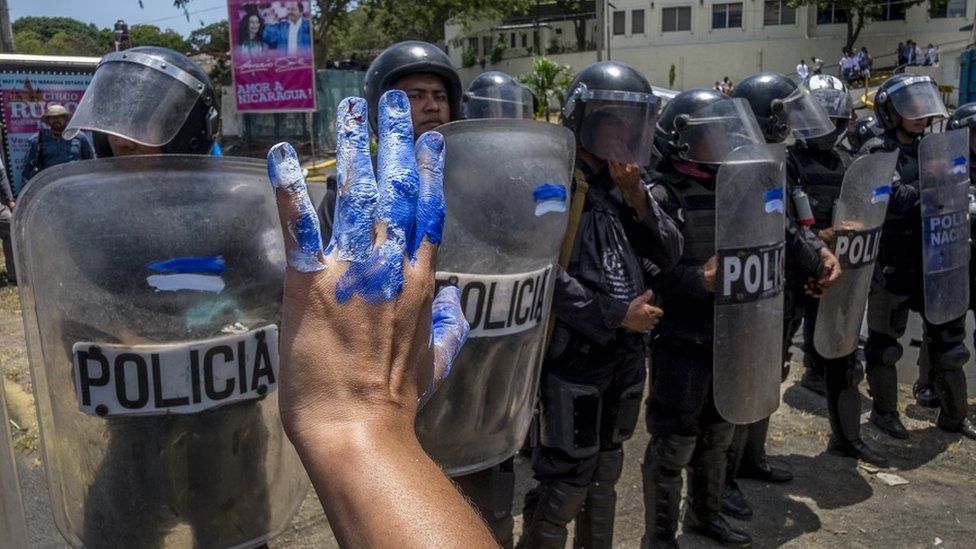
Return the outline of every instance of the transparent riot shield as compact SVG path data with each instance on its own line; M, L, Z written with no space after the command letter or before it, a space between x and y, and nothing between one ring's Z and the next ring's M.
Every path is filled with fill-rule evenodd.
M9 434L9 423L6 408L4 386L5 381L0 375L0 548L26 548L28 544L27 532L16 463Z
M713 385L716 408L727 421L737 424L747 424L769 416L778 406L782 360L784 262L785 256L785 150L781 145L762 145L741 146L729 155L718 171L716 186L716 245L717 267L714 322L714 366Z
M445 138L445 177L446 212L444 239L438 252L437 285L454 284L462 289L461 303L471 327L469 339L454 363L452 373L417 418L417 432L425 449L449 475L457 476L492 467L515 454L527 435L536 396L553 285L553 271L566 229L575 146L572 132L553 124L517 119L483 119L454 122L438 128Z
M25 327L55 524L70 544L77 547L243 547L258 545L285 528L307 492L307 476L280 426L277 405L277 337L285 260L275 203L263 162L238 158L166 155L99 159L60 165L40 173L20 196L15 218L15 250Z
M858 344L860 327L878 253L897 157L897 152L880 152L858 158L847 170L833 216L833 237L832 248L840 263L842 270L840 279L819 299L817 321L814 332L814 345L817 352L825 358L839 358L854 353Z
M969 305L969 287L970 227L968 189L969 183L969 147L968 128L940 133L929 134L923 138L919 147L919 182L921 198L922 246L924 306L924 316L931 324L942 324L965 315Z

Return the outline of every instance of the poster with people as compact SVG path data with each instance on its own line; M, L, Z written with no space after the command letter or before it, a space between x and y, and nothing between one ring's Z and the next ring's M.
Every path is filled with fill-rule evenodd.
M69 113L74 113L92 78L92 74L46 74L14 71L0 74L0 93L4 126L6 130L7 173L15 195L23 185L22 171L29 148L29 139L45 127L41 120L46 111L48 105L53 103L63 105Z
M262 112L315 111L314 69L312 41L312 20L310 0L282 0L261 2L252 0L227 0L232 44L231 48L237 109L241 112Z

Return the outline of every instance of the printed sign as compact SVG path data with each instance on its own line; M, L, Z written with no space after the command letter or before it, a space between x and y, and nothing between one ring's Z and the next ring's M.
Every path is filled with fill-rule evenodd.
M513 334L528 330L539 324L544 315L548 284L551 284L551 268L548 267L534 272L504 275L490 275L436 272L436 285L438 292L441 287L450 285L457 286L461 291L461 303L465 316L471 327L469 337L495 337Z
M23 184L22 173L29 147L28 140L45 126L41 122L41 118L50 103L62 104L70 113L74 112L92 78L92 74L41 74L21 72L0 73L0 96L2 96L4 122L6 133L7 158L9 163L6 168L14 192L18 193Z
M835 242L834 252L840 263L842 271L864 267L873 265L878 256L882 227L878 227L872 230L865 231L847 230L835 230L834 235Z
M310 2L292 0L268 2L256 2L252 0L228 0L232 59L237 110L241 112L274 111L315 111L315 81L312 40L313 29Z
M260 398L276 389L278 370L278 331L276 326L270 325L244 333L184 344L157 346L125 347L87 342L77 342L72 346L77 397L81 411L91 415L107 416L116 415L189 414L237 401Z
M744 303L772 297L783 290L785 274L785 244L781 242L770 246L727 250L719 250L718 255L718 265L716 287L719 291L716 296L716 303Z

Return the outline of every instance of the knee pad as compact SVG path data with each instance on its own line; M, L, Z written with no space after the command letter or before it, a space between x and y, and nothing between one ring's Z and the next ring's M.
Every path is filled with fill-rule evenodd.
M691 461L697 442L697 436L673 434L653 438L648 447L648 451L644 466L646 468L658 468L664 476L680 476L681 472Z
M848 381L850 386L855 387L865 378L865 367L863 362L852 356L850 365L847 373L848 375Z
M942 353L939 359L939 364L942 368L955 370L963 368L968 362L970 357L970 353L964 344L957 344Z
M614 407L614 414L610 425L606 426L609 430L609 439L616 444L620 444L631 438L638 420L644 389L644 375L640 375L640 381L622 390Z
M614 450L601 451L598 455L597 466L592 480L595 482L614 484L620 477L623 469L624 457L622 448L618 448Z
M882 339L876 349L876 358L885 366L895 367L903 355L903 346L897 340L890 337L878 334L871 335Z
M537 510L545 521L559 525L566 525L575 517L585 500L588 488L575 486L562 482L551 482L545 484L540 501L540 506Z
M929 347L932 352L933 366L948 369L959 369L964 367L969 360L970 354L964 343L966 332L963 318L938 327L929 327L927 338Z
M724 450L728 449L732 442L735 431L735 425L723 422L711 425L705 428L702 435L703 442L706 447L702 450L715 449L720 449Z

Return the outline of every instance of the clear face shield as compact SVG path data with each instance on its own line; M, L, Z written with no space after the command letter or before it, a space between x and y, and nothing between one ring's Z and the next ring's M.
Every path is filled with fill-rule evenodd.
M156 57L139 52L115 52L105 55L64 133L69 140L82 130L101 132L118 136L146 146L160 147L169 143L178 133L205 88L204 83L191 74Z
M887 93L895 110L901 118L913 120L936 117L948 118L948 113L942 99L935 81L926 76L914 76L901 81L890 88Z
M678 135L679 155L684 160L706 164L721 164L732 151L743 146L763 144L765 140L748 102L741 98L731 98L715 102L693 113L678 116L674 121Z
M648 165L651 157L657 112L657 100L653 94L647 93L600 90L584 90L573 101L584 101L585 109L580 129L580 140L583 147L598 157L608 161L644 166ZM566 108L572 108L572 104L568 103Z
M835 128L826 111L805 86L801 86L784 99L774 101L774 109L781 109L782 113L789 122L793 135L798 139L805 139L819 137L833 132Z
M486 87L466 93L463 108L464 119L493 118L510 118L533 119L533 94L526 86L499 85Z

